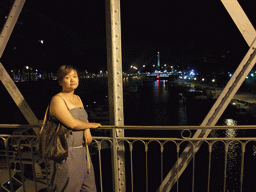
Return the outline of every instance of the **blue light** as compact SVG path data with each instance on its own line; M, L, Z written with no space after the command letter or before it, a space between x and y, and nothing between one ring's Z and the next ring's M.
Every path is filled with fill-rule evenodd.
M192 69L190 73L190 76L194 76L195 74L194 70Z

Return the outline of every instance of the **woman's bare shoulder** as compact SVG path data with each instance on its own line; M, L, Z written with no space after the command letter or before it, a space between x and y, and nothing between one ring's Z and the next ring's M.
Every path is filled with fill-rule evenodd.
M68 107L67 106L64 99L58 94L57 94L53 96L51 100L50 107L50 113L51 115L55 115L56 116L55 112L56 113L57 111L57 113L61 111L61 112L66 111L64 110Z
M64 100L61 94L62 93L57 93L59 94L54 95L51 100L51 103L55 103L58 102L56 103L62 102L60 103L64 102Z

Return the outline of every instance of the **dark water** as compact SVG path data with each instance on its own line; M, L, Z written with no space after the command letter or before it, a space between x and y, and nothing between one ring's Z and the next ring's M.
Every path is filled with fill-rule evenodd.
M205 99L197 100L184 96L180 96L180 91L168 85L168 80L157 80L150 82L152 81L145 82L141 85L138 86L138 92L128 94L125 97L125 120L126 124L143 125L171 125L200 125L206 116L216 100L210 99ZM225 119L232 119L236 121L238 125L248 125L255 124L256 122L255 118L248 114L238 114L238 110L231 105L229 105L219 120L216 125L225 125Z
M158 80L151 82L146 82L142 85L138 86L138 92L134 93L130 93L131 97L127 96L125 104L125 118L126 124L143 125L200 125L200 124L212 105L213 101L206 100L196 101L190 102L188 98L180 96L178 91L169 87L167 80Z

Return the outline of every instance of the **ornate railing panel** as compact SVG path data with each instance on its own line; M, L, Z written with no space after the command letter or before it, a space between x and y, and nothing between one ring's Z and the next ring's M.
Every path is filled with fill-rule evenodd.
M255 163L256 155L256 138L252 137L255 130L256 126L226 126L204 127L195 126L187 127L174 126L168 127L164 126L124 126L117 129L125 129L125 137L119 137L117 142L123 142L125 147L125 162L121 162L117 159L120 165L125 164L126 181L121 181L120 184L126 183L126 191L167 191L164 187L159 189L163 180L175 163L180 160L180 155L189 144L194 150L198 142L203 142L202 146L199 151L193 150L193 158L181 176L176 172L171 173L177 176L178 181L174 186L171 191L247 191L256 187L255 181L256 177L254 173L256 169ZM30 135L30 128L41 127L38 125L31 125L27 126L21 125L5 125L6 127L19 128L14 130L14 134L8 135L0 135L1 185L4 190L15 191L20 188L27 191L38 191L41 189L50 187L50 183L49 179L50 171L49 162L38 157L36 149L36 135ZM105 131L106 135L94 137L94 141L90 146L91 155L95 173L95 177L98 191L109 191L113 190L113 183L112 149L116 148L113 143L113 139L108 135L108 131ZM191 136L198 128L209 129L213 130L208 138L192 138ZM108 130L115 129L112 125L100 128ZM5 126L1 124L1 129Z

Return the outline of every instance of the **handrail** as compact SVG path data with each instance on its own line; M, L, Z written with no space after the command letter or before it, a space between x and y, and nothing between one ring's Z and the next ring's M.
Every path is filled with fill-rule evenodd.
M156 130L184 130L191 129L189 130L206 129L245 129L243 128L250 129L256 129L256 125L246 125L224 126L194 126L196 125L191 126L187 125L187 126L149 126L137 126L131 125L119 126L107 125L103 125L100 127L96 129L125 129L129 130L129 129ZM9 128L13 129L20 128L41 128L42 124L36 124L32 125L28 124L0 124L0 128Z

